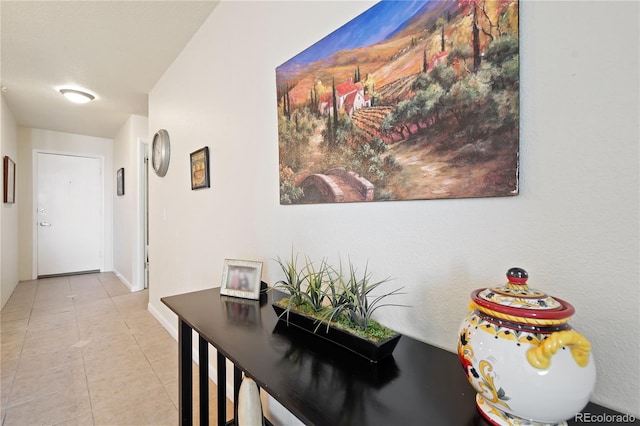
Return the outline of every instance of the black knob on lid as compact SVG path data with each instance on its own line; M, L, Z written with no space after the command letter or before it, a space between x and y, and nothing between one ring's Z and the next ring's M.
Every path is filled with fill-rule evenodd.
M510 268L507 272L507 277L509 282L517 284L525 284L528 278L528 273L524 269L517 267L513 267L515 268Z

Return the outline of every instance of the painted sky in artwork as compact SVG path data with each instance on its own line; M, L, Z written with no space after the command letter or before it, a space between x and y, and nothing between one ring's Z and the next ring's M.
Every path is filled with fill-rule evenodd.
M360 47L370 46L383 40L396 31L419 10L429 3L434 3L438 0L426 1L413 0L409 1L387 1L381 1L360 15L288 61L281 66L286 68L287 65L306 64L327 57L339 50L347 50Z

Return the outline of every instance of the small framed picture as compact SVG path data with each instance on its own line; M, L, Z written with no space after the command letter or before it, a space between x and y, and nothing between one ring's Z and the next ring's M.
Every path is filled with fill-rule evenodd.
M209 174L209 152L208 147L204 147L190 154L191 166L191 190L210 187Z
M260 292L262 269L262 262L254 261L229 259L225 259L222 282L220 293L224 295L250 299L259 300Z
M13 160L8 156L4 156L3 169L3 202L12 204L15 203L15 164Z
M124 168L120 168L117 172L117 195L120 196L124 195L125 191L124 180Z

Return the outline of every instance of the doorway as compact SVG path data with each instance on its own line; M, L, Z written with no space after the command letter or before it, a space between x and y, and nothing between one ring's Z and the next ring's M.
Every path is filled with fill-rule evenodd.
M148 207L149 203L148 194L148 176L149 172L148 161L148 142L144 139L138 139L138 153L136 161L137 165L138 181L137 193L138 195L136 213L136 235L135 252L133 258L133 271L134 277L133 282L132 291L138 291L149 288L149 258L148 253L149 239L148 216Z
M38 152L36 160L37 177L35 236L36 274L38 278L53 276L92 272L100 272L103 262L103 194L102 159L98 158Z

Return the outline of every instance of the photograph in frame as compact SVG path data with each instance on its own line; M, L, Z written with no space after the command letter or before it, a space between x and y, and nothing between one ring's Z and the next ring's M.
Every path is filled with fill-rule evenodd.
M229 259L225 259L222 282L220 291L221 295L231 296L248 299L259 300L260 292L262 269L262 262L256 261Z

